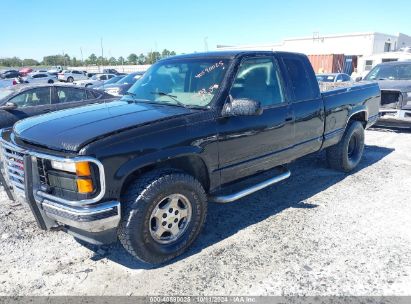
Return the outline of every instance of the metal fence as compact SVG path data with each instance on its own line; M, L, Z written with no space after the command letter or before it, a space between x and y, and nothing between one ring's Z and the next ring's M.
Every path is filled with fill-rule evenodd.
M110 66L89 66L67 67L67 69L86 71L91 73L95 73L102 72L104 68L105 69L115 69L119 72L127 73L145 71L152 65L112 65Z

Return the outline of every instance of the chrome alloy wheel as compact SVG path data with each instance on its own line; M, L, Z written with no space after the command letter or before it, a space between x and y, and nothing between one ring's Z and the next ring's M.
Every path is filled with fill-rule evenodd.
M151 235L155 241L161 244L169 244L175 241L180 237L181 237L186 230L190 222L192 213L192 209L190 201L182 194L172 194L160 200L151 214L149 225L149 228Z

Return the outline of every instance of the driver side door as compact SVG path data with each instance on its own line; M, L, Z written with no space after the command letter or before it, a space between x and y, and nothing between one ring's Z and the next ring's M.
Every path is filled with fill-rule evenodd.
M262 115L221 117L217 119L217 125L219 136L219 165L221 184L225 184L230 182L274 167L284 163L287 159L288 148L292 146L294 138L294 116L291 105L287 99L280 70L274 56L260 57L244 58L240 65L230 91L230 98L235 99L249 98L260 102L263 109Z

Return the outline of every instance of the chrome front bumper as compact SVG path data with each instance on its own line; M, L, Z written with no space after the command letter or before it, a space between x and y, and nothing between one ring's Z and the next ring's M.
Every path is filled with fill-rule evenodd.
M45 154L40 154L22 149L6 141L2 140L0 143L0 151L4 177L7 184L12 190L16 198L28 204L41 229L49 229L61 226L69 229L72 227L92 233L103 232L117 227L121 217L120 202L116 201L102 202L101 199L104 195L105 188L104 175L102 164L98 162L100 173L100 181L102 190L96 197L98 199L92 199L85 201L69 201L50 195L41 191L37 163L37 158L52 159L58 159L62 161L67 161L67 158L61 158Z
M411 110L389 109L380 109L380 116L378 120L376 125L385 126L401 127L405 127L407 128L411 127Z
M49 219L53 219L58 223L90 232L100 232L117 227L120 221L121 214L120 209L120 203L116 201L102 203L95 206L81 207L74 207L66 206L47 200L43 200L42 202L38 202Z

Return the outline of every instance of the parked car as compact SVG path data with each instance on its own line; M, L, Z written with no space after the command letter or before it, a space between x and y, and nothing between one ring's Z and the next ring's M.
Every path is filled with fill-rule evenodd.
M88 87L95 89L104 90L104 87L110 84L112 84L116 83L121 80L121 79L125 77L125 75L116 75L116 76L109 79L105 81L102 82L104 83L97 83Z
M81 80L75 81L72 83L78 86L84 86L86 87L98 84L99 85L104 83L104 81L105 81L112 78L116 76L115 74L97 74L86 80Z
M55 74L59 73L63 71L63 67L61 66L52 66L47 72L51 74Z
M368 73L364 79L366 81L378 82L381 90L381 100L380 117L377 123L378 126L399 127L411 128L411 62L401 61L403 62L390 62L378 64Z
M326 74L318 74L316 75L317 81L322 82L348 82L352 81L351 77L347 74L343 73L330 73Z
M115 69L103 69L103 73L110 74L119 74L119 72Z
M4 70L6 71L2 71L2 73L0 75L0 79L10 79L15 78L21 76L19 72L20 71L14 70Z
M139 79L144 75L144 72L135 72L129 74L117 82L116 83L104 85L104 87L101 87L105 92L111 95L117 96L121 96L125 94L130 87Z
M25 75L26 77L29 73L33 72L33 69L29 68L23 68L19 70L19 74L24 77Z
M43 84L47 83L51 84L57 81L57 77L54 75L47 73L41 73L37 72L35 73L31 73L29 74L25 77L23 77L24 82L35 84Z
M19 85L0 89L0 129L12 126L18 120L32 116L46 113L63 109L72 108L91 103L101 102L112 99L113 97L103 92L87 88L79 88L62 84L50 84L38 85L28 84L23 86Z
M88 78L82 71L76 70L65 70L57 74L57 76L58 80L71 83L74 81L83 80L89 79Z
M105 105L93 105L26 119L15 124L13 129L3 131L1 137L6 173L6 179L15 192L21 194L29 205L40 228L64 230L88 242L99 244L120 240L126 250L136 258L149 263L162 263L183 253L198 236L205 221L208 200L224 203L231 202L289 177L291 173L284 165L300 157L325 149L330 167L346 172L355 169L361 160L364 149L364 129L373 125L377 119L381 91L376 83L357 85L321 93L309 60L305 55L281 52L233 51L200 53L171 57L158 61L133 85L122 99Z

